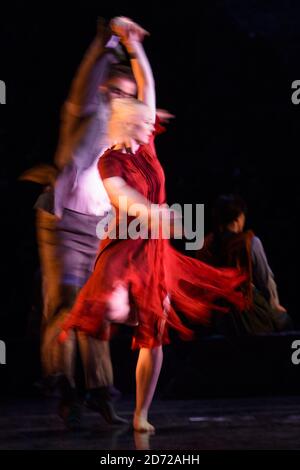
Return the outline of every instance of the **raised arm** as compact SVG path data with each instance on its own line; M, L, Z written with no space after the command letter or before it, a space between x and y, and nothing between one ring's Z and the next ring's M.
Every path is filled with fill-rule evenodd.
M62 109L59 139L57 150L54 159L56 166L61 170L71 160L72 150L83 134L88 123L88 117L97 111L99 103L99 87L106 79L111 64L117 62L113 49L118 45L119 40L116 36L112 36L110 30L101 28L96 37L90 46L83 59L72 82L69 95Z
M138 98L139 99L149 106L152 113L153 121L155 118L156 110L156 106L155 83L151 67L148 59L143 47L142 42L145 35L148 34L145 30L128 18L121 17L112 20L111 27L114 32L120 36L121 40L129 55L134 76L137 84Z
M71 85L71 88L66 103L67 109L70 113L81 117L93 113L97 108L97 98L100 85L104 83L107 77L110 65L117 62L114 51L119 42L119 38L113 35L110 29L105 27L103 23L99 23L98 32L95 38L88 49L79 67Z

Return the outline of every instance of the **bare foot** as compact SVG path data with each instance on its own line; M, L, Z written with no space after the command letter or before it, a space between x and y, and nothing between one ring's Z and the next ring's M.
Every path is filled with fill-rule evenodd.
M138 432L155 432L155 430L154 426L149 423L146 418L143 417L138 415L134 415L133 424L134 430Z
M140 432L134 431L134 436L135 446L136 450L150 450L150 438L153 434L153 432Z

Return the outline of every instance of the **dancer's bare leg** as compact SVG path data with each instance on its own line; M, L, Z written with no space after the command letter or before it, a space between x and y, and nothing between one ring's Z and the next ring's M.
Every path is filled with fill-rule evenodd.
M134 429L139 432L152 432L156 429L148 421L148 412L156 387L162 364L163 356L162 346L151 349L141 348L140 351L136 369L136 407L134 415L133 424Z

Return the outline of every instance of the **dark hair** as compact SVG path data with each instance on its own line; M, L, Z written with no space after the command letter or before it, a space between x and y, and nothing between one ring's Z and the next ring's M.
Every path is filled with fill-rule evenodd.
M213 221L215 229L220 227L224 227L238 218L242 213L246 214L247 210L246 203L239 195L230 194L228 195L223 195L219 196L217 200L213 209Z
M125 79L133 81L135 84L135 80L131 67L121 64L113 64L110 69L108 74L107 81L109 81L116 78L125 78Z

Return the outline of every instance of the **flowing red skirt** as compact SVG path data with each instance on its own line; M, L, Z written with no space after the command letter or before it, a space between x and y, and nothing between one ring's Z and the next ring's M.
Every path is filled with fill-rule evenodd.
M192 339L193 333L183 322L185 316L192 323L208 324L215 308L225 310L232 304L242 310L245 306L244 297L238 288L244 280L244 275L234 269L216 269L202 262L182 254L173 248L168 240L141 239L135 240L127 239L111 241L107 244L103 242L93 273L81 291L73 308L63 326L64 332L74 328L103 339L104 326L107 322L108 304L115 286L120 283L128 288L130 305L138 317L138 325L135 329L132 348L146 347L150 348L170 342L168 333L170 328L176 329L183 339ZM165 302L167 294L171 302L166 306ZM223 298L227 302L220 302Z

